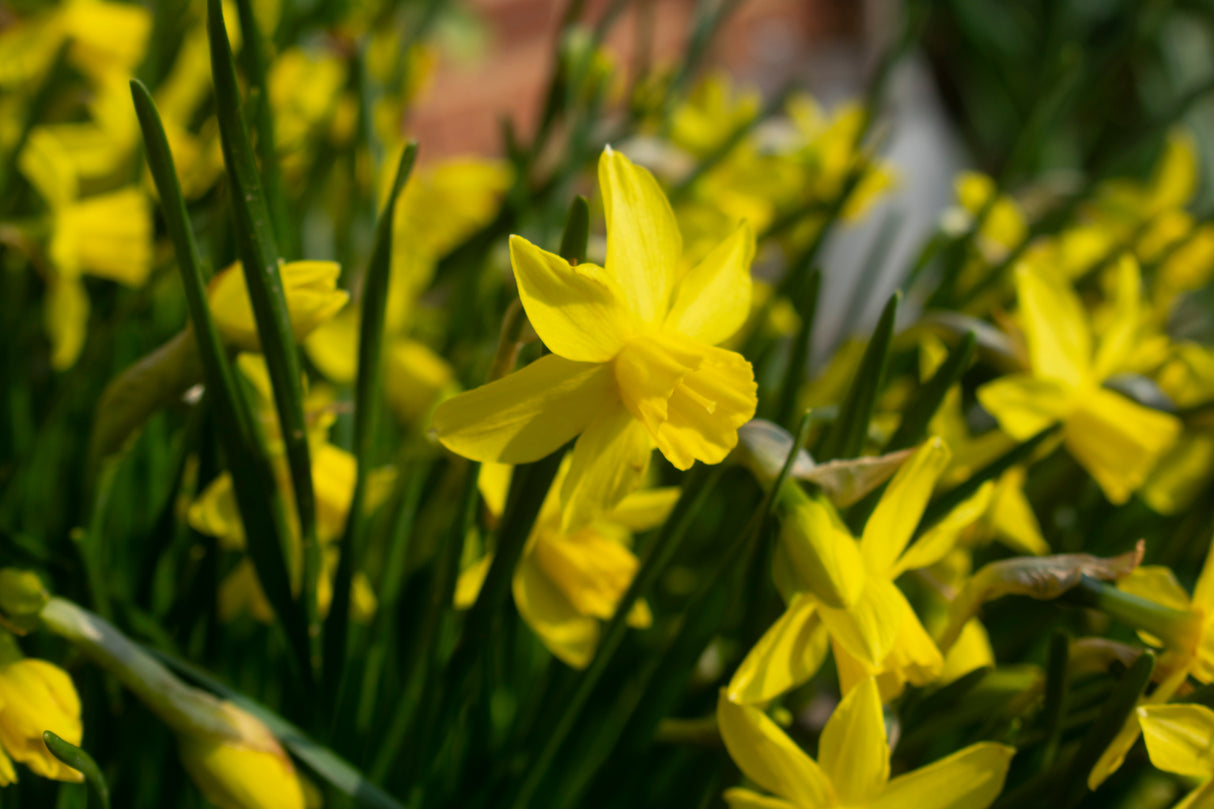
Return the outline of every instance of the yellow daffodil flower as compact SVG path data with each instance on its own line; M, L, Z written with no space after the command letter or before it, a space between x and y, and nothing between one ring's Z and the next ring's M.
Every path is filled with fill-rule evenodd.
M81 707L78 695L70 677L59 667L46 661L23 657L12 635L0 628L0 787L18 781L12 760L22 763L39 776L62 781L82 782L82 775L53 756L43 742L43 731L50 730L71 744L80 745L82 738Z
M1200 785L1178 804L1174 809L1206 809L1214 804L1214 711L1201 704L1145 705L1136 710L1151 763L1160 770L1191 778L1202 779Z
M927 442L898 470L866 524L858 544L826 500L806 496L797 488L789 487L775 563L777 588L786 596L787 609L744 659L727 688L730 699L744 703L764 702L808 680L823 662L829 638L845 693L866 677L877 675L884 699L894 698L908 681L922 685L933 681L941 672L944 659L907 600L893 582L903 572L935 564L951 551L961 533L987 509L992 487L986 486L939 521L912 544L911 539L936 482L949 462L949 451L938 438Z
M754 236L745 224L689 270L681 265L681 238L670 205L651 174L609 148L599 161L599 177L607 218L607 256L604 269L591 264L575 265L516 236L511 238L511 256L519 294L532 325L552 353L506 377L445 401L436 411L433 424L440 441L452 451L478 461L518 464L538 460L579 435L562 493L566 530L618 504L642 480L654 443L677 469L688 469L694 462L719 463L737 443L737 429L753 416L757 401L752 367L741 355L715 347L742 326L749 310Z
M852 809L944 809L948 808L985 809L1000 794L1015 748L992 742L976 743L922 768L890 778L890 749L877 685L871 678L861 681L838 705L822 731L817 762L808 756L768 717L756 707L732 703L723 692L718 701L717 715L720 734L732 758L746 777L775 798L744 788L729 788L723 797L732 809L829 809L833 807Z
M1162 566L1140 566L1117 582L1118 589L1174 611L1175 618L1165 627L1168 631L1167 638L1140 631L1141 640L1164 650L1160 656L1155 675L1160 682L1150 694L1140 700L1140 706L1158 705L1167 702L1185 683L1189 677L1203 684L1214 682L1214 552L1207 557L1191 598L1180 585L1170 569ZM1089 775L1089 784L1093 789L1118 769L1140 732L1139 722L1132 716L1105 751Z
M1145 182L1118 178L1102 183L1093 206L1109 227L1120 227L1124 236L1134 236L1137 228L1172 210L1184 208L1192 198L1199 180L1199 160L1193 135L1182 129L1175 129L1168 133L1163 150L1149 180Z
M1011 197L1000 195L991 206L978 233L978 244L988 261L999 261L1027 237L1028 226L1021 208ZM954 180L954 188L961 210L957 211L957 224L967 228L971 226L972 219L985 208L996 190L994 181L988 176L977 172L963 172Z
M978 389L979 402L997 419L1002 429L1021 442L1054 423L1062 423L1064 444L1078 463L1090 473L1111 503L1122 504L1144 483L1153 466L1176 439L1180 426L1176 417L1141 405L1100 385L1121 368L1136 346L1141 324L1138 266L1126 256L1116 266L1117 286L1108 328L1097 333L1074 292L1067 285L1026 266L1017 267L1015 280L1020 308L1020 326L1027 344L1028 372L1003 377Z
M555 657L575 668L586 668L597 649L601 621L610 619L639 566L629 546L630 532L650 529L665 520L679 495L677 486L634 492L623 499L614 511L570 533L561 530L560 483L571 465L566 460L545 499L512 579L514 600L521 616ZM491 464L482 467L478 484L487 508L497 518L504 510L511 472L510 466ZM464 570L457 586L456 606L469 608L475 601L493 558L490 553ZM652 621L648 606L641 600L630 611L627 622L634 627L646 628Z
M331 581L337 563L335 541L344 534L358 468L352 454L327 442L326 433L335 418L327 392L309 392L304 403L308 420L316 514L317 537L322 547L322 567L317 596L321 611L326 611L331 599ZM212 481L190 506L186 516L193 530L219 538L224 548L243 552L246 540L230 475L227 471ZM260 355L242 354L236 363L256 393L255 411L263 426L281 490L290 498L290 487L268 372ZM251 561L244 558L220 584L220 612L225 621L245 611L264 622L270 622L274 614L258 583ZM357 620L366 620L375 612L376 599L365 574L356 571L352 583L352 611ZM385 501L395 480L394 468L372 470L368 483L367 510L373 510ZM295 508L287 507L287 517L296 550L300 546ZM298 582L299 567L297 563L291 575Z
M1156 466L1141 490L1142 499L1160 514L1176 514L1188 508L1214 478L1214 425L1209 418L1189 421L1183 440L1177 441ZM1181 343L1173 347L1172 355L1160 370L1157 381L1161 389L1181 408L1198 406L1214 401L1214 349L1193 343Z
M316 328L337 314L348 301L348 293L336 288L341 266L331 261L297 261L280 263L279 269L287 305L296 339L303 340ZM260 341L240 262L236 262L215 276L208 287L208 300L216 326L227 343L244 351L260 351Z

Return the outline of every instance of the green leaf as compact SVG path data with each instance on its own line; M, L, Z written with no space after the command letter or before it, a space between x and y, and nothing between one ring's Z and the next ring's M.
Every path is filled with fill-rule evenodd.
M560 245L559 255L574 263L585 262L589 235L590 219L588 201L584 196L578 195L573 198L568 211Z
M49 730L43 732L43 739L50 752L60 761L83 775L89 792L89 806L109 809L110 804L108 786L98 766L91 756L81 748L71 744Z
M884 448L884 452L893 452L914 446L924 438L930 422L950 389L960 378L968 367L976 346L976 336L972 331L966 333L945 359L931 379L921 386L904 410L899 426Z
M279 269L279 255L260 178L241 108L241 101L231 49L225 28L221 0L209 0L207 23L218 120L226 169L231 186L229 195L235 228L237 247L267 369L269 373L299 519L303 572L299 597L307 620L311 671L318 671L321 663L321 631L317 598L317 583L320 572L320 550L316 535L315 503L306 421L303 407L302 372ZM243 32L247 39L257 36L256 28Z
M218 433L233 482L233 489L247 539L247 550L264 592L280 621L301 672L308 672L307 629L302 615L294 606L286 561L290 536L280 491L247 402L240 392L208 305L202 265L159 114L146 87L136 80L131 83L134 104L143 135L148 163L159 193L167 229L174 246L207 388L215 405Z
M355 391L354 448L357 470L344 533L339 548L339 560L334 577L331 604L325 627L325 670L329 695L335 698L339 691L346 654L351 580L355 570L361 567L365 550L367 527L365 511L366 488L382 404L384 327L392 261L392 240L397 200L412 171L417 156L417 143L409 143L402 153L392 188L378 222L375 243L364 279L358 353L358 374Z
M791 420L796 410L798 397L807 371L812 345L812 338L820 292L822 275L818 266L809 269L809 275L803 294L792 302L800 319L800 328L794 337L775 411L774 421L778 424L783 424Z
M844 401L839 406L839 417L813 454L819 462L856 457L861 453L878 395L883 385L888 356L893 333L900 293L895 292L887 304L865 351Z

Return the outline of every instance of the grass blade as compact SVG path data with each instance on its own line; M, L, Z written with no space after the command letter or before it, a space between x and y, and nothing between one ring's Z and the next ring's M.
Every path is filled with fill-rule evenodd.
M325 627L325 677L328 686L327 691L334 698L338 692L345 660L351 582L354 570L360 567L364 553L367 525L364 510L366 487L382 404L383 370L383 337L392 260L392 234L397 200L412 171L417 153L417 143L409 143L402 153L393 185L378 223L375 242L364 281L358 352L358 374L355 391L354 446L357 470L344 533L339 548L339 560L334 578L332 599Z
M965 333L958 345L951 351L932 377L917 392L903 412L901 423L884 448L884 454L915 446L925 435L929 424L948 392L959 379L968 367L976 346L976 335L971 331Z
M865 351L845 399L839 408L839 417L813 454L816 460L824 462L841 458L855 458L861 453L877 398L883 384L900 295L897 291L889 300Z
M143 135L148 163L160 197L167 228L174 245L209 397L215 403L219 434L233 482L233 488L247 539L247 550L267 598L282 623L287 641L303 671L307 671L307 629L293 602L287 565L289 534L280 492L247 404L237 387L224 347L209 311L201 261L187 214L166 136L152 97L144 85L136 80L131 83L133 100Z
M317 601L317 581L320 570L320 550L317 542L313 482L301 383L302 372L279 269L279 255L262 186L243 115L233 59L223 17L221 0L209 0L207 23L218 120L226 169L231 186L230 195L237 245L264 359L269 372L299 520L303 573L299 596L307 620L311 670L319 671L321 652L321 631ZM243 32L247 40L257 36L256 30Z

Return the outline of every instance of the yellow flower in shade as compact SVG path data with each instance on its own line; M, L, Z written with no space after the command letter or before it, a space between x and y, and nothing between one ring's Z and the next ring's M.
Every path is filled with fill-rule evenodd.
M303 784L290 759L265 727L257 723L264 732L260 737L261 745L251 745L246 737L236 740L223 735L179 734L179 753L184 767L204 797L221 809L304 809L306 804ZM235 708L229 703L223 703L225 708Z
M1158 705L1166 702L1191 678L1203 684L1214 683L1214 553L1209 553L1204 563L1191 598L1180 585L1169 568L1161 566L1140 566L1117 582L1117 589L1175 611L1174 618L1166 625L1167 637L1140 631L1139 635L1144 642L1163 649L1155 670L1155 676L1159 683L1150 694L1140 700L1140 706ZM1093 789L1119 768L1125 756L1136 740L1140 731L1139 722L1132 716L1103 754L1089 775L1089 784Z
M553 353L502 379L444 401L436 411L433 424L440 441L452 451L478 461L518 464L538 460L579 435L562 491L567 529L611 508L640 483L654 443L674 466L686 470L696 461L719 463L737 443L737 429L752 417L757 403L753 369L743 356L714 346L731 336L747 318L751 291L749 268L754 251L753 233L743 224L695 266L683 272L681 238L670 206L651 174L608 148L599 161L599 177L607 218L606 267L570 263L513 235L510 252L519 294L533 327Z
M775 723L756 707L734 704L722 693L718 702L717 715L719 730L728 752L744 775L775 798L744 788L729 788L723 797L732 809L829 809L833 807L852 809L948 809L986 809L1000 793L1015 749L995 742L981 742L967 747L929 765L891 778L890 750L878 688L871 678L860 682L838 705L822 731L817 762L808 756Z
M937 679L944 665L942 655L894 580L904 572L936 564L952 550L962 532L987 509L992 487L985 486L930 528L915 543L910 542L936 482L949 462L949 451L938 438L922 445L894 476L866 524L858 544L826 499L807 496L798 487L787 487L780 503L782 526L775 557L776 585L787 601L787 609L747 655L728 686L728 698L741 703L765 702L808 680L822 664L829 639L844 692L874 674L886 700L894 698L908 681L922 686Z
M81 707L78 695L70 678L63 670L47 661L23 658L11 634L0 628L0 755L0 787L14 782L18 779L11 760L22 763L39 776L64 781L80 782L84 779L79 772L62 763L51 754L43 740L43 731L50 730L71 744L80 745L82 738Z
M1207 809L1214 804L1214 711L1201 704L1145 705L1137 709L1137 717L1142 730L1149 758L1155 767L1166 772L1201 780L1200 785L1178 804L1174 809Z
M337 314L348 301L348 293L336 288L341 266L331 261L297 261L280 263L279 269L287 305L296 339L303 340L316 328ZM208 287L208 299L214 320L224 340L237 348L248 351L260 351L260 344L255 321L240 262L236 262L215 276Z
M1125 257L1115 267L1116 284L1106 327L1098 332L1083 310L1081 302L1068 285L1026 266L1017 267L1015 279L1020 310L1020 326L1027 344L1028 372L1005 376L978 389L979 402L998 420L1001 429L1022 442L1052 424L1062 423L1064 444L1078 463L1090 473L1111 503L1122 504L1143 484L1154 465L1175 440L1181 425L1172 415L1143 406L1101 384L1125 366L1141 337L1140 271L1132 258Z
M624 498L612 512L570 533L562 530L559 494L562 479L570 467L565 461L544 502L513 576L513 595L519 613L553 655L574 668L585 668L593 657L599 638L601 621L611 619L639 564L629 547L630 532L649 529L665 521L679 494L677 486L635 492ZM478 484L488 511L497 518L504 510L512 466L489 464L482 466ZM456 606L469 608L475 601L493 558L490 553L464 570L457 585ZM644 601L636 603L627 618L630 626L649 627L652 617Z

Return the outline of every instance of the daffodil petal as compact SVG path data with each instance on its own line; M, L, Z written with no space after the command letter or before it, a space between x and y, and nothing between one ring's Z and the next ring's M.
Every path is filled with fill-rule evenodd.
M893 647L902 623L903 612L899 601L902 597L890 580L869 576L860 598L851 606L844 610L820 605L819 612L832 638L860 662L874 669L882 663Z
M682 493L682 489L676 486L670 486L634 492L621 500L609 516L609 521L631 531L643 531L656 527L666 520Z
M1176 774L1197 777L1208 777L1214 774L1214 711L1205 706L1197 704L1143 705L1136 711L1151 762L1159 769Z
M560 256L540 249L518 235L510 236L510 255L521 302L534 329L546 346L554 353L571 360L587 362L606 362L618 352L633 330L633 316L627 305L618 281L599 267L587 263L574 266Z
M752 791L740 788L733 788L725 791L723 797L730 809L800 809L800 807L781 799L761 795Z
M961 533L983 516L990 506L994 492L994 483L987 481L972 495L954 508L930 528L904 552L893 567L892 575L895 577L906 571L929 567L940 561L955 547Z
M890 772L889 751L880 697L875 681L869 677L851 691L839 704L825 725L819 745L820 765L844 804L861 805L878 793L888 780Z
M816 603L808 594L797 594L783 614L764 634L739 666L728 686L727 693L731 701L744 704L752 704L765 702L805 682L817 672L825 658L827 647L827 634L816 613Z
M571 603L530 554L525 554L516 568L512 584L514 599L520 615L549 651L561 661L574 668L585 668L593 658L600 631L598 620L583 614Z
M947 466L950 458L949 450L939 438L932 438L925 442L908 461L901 466L881 498L865 526L861 541L861 551L871 571L885 573L893 570L896 561L906 547L920 519L937 480Z
M980 403L998 422L1001 429L1016 440L1025 441L1042 430L1062 420L1070 409L1071 397L1067 387L1056 381L1018 374L1003 377L978 388L977 396Z
M436 409L432 425L440 442L450 450L472 460L515 464L533 462L551 453L585 429L600 409L604 400L616 395L610 366L590 363L578 363L553 355L548 355L503 378L446 400Z
M755 252L755 237L749 225L744 222L737 230L718 245L682 278L675 291L673 304L665 320L665 327L712 345L717 345L734 335L745 322L750 310L752 287L750 268Z
M1081 398L1075 410L1067 420L1064 429L1064 442L1073 456L1094 478L1110 501L1115 504L1124 503L1144 482L1157 461L1175 441L1180 431L1180 422L1175 416L1145 407L1117 393L1103 389L1097 389Z
M1016 269L1015 279L1021 322L1028 348L1029 358L1034 376L1074 386L1087 377L1093 360L1090 329L1083 307L1075 293L1065 281L1022 265Z
M984 742L967 747L932 764L892 779L881 794L867 805L867 809L903 809L910 806L919 809L986 809L1001 792L1015 749L998 743Z
M647 430L622 404L613 403L604 407L577 440L570 465L561 487L561 499L563 508L562 531L568 533L586 524L600 515L613 509L643 481L652 453L652 442Z
M1114 277L1115 284L1112 303L1113 311L1108 323L1108 327L1100 337L1092 372L1095 379L1104 379L1120 370L1136 347L1140 329L1142 298L1140 273L1137 261L1130 255L1123 255L1117 262Z
M1189 597L1170 568L1156 565L1144 565L1138 567L1117 581L1116 585L1118 589L1176 610L1189 612L1191 608Z
M1022 554L1039 555L1049 554L1050 549L1041 531L1040 525L1023 488L1025 472L1023 467L1015 467L1004 474L997 483L995 493L986 519L995 537L1013 550Z
M720 733L730 755L744 774L761 787L801 809L824 809L835 804L833 791L828 779L816 763L795 744L788 737L773 721L757 708L732 703L723 690L718 701L717 717Z
M607 147L602 154L598 166L598 177L606 214L607 238L606 272L618 280L634 313L643 323L657 324L666 316L682 250L682 241L674 214L666 197L650 172L635 165L624 155Z
M798 493L791 495L792 507L782 513L779 541L798 579L825 605L838 608L847 608L855 603L864 588L866 573L865 561L855 540L842 524L829 504L815 497L805 496Z

